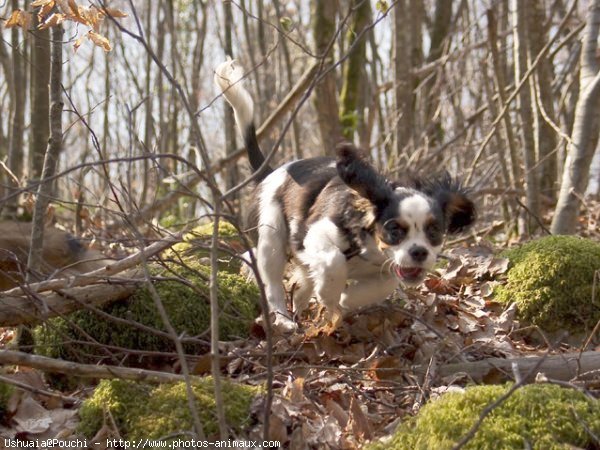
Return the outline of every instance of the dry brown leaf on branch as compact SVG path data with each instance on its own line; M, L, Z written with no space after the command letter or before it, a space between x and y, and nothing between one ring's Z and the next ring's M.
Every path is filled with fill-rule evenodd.
M86 34L81 36L75 41L75 42L73 46L74 48L74 52L76 52L80 46L81 46L84 41L84 40L88 38L88 35Z
M38 12L38 17L40 22L44 22L46 19L52 12L54 8L54 1L51 2L46 4L42 6Z
M31 7L35 8L38 7L46 7L48 6L53 7L55 2L55 0L36 0L31 3Z
M58 13L54 13L49 16L45 21L38 26L38 29L42 30L45 29L56 26L60 25L64 21L66 17L64 14Z
M101 35L93 31L89 31L87 35L92 42L96 45L102 48L107 52L112 50L112 47L108 39Z
M128 17L128 14L118 9L114 8L103 8L102 11L106 15L115 18L123 18Z
M93 31L97 33L105 17L102 11L93 6L91 6L88 8L79 7L79 14L85 21L88 26L92 27Z
M31 18L31 13L18 9L13 11L11 15L5 24L5 28L12 28L17 26L23 28L24 30L28 30L30 26L32 17Z

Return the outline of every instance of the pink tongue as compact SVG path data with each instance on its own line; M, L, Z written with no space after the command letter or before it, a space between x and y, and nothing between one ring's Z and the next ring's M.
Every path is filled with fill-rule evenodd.
M400 277L407 278L414 278L420 275L420 274L422 270L421 268L404 268L397 266L396 269L397 273Z

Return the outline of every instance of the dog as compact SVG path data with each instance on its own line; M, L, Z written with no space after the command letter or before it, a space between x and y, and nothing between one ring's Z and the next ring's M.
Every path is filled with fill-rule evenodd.
M219 65L215 72L214 81L234 111L236 122L243 137L250 163L258 182L256 189L258 240L256 250L257 265L276 328L284 332L297 328L287 307L283 279L286 262L291 261L301 282L299 291L294 294L294 312L302 312L312 295L325 307L329 321L337 323L344 313L383 301L402 284L418 286L432 269L440 252L445 235L459 233L471 226L476 217L476 209L468 191L446 173L403 186L389 181L372 166L356 147L349 143L338 144L337 158L317 157L290 162L274 170L265 164L265 158L258 144L253 116L253 100L242 85L243 69L234 61L230 60Z

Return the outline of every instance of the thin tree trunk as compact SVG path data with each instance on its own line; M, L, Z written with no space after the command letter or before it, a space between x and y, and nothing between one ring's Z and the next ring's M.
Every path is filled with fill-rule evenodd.
M413 133L413 129L415 124L414 111L413 85L414 79L410 72L411 66L411 43L412 39L407 18L409 16L408 0L399 0L394 7L394 55L395 111L395 120L392 124L392 129L395 130L395 139L396 155L399 156L403 154L404 150L410 143Z
M8 167L17 178L21 179L23 175L24 143L23 137L24 133L26 90L25 59L21 53L27 47L19 45L20 32L18 26L11 30L12 62L12 77L14 81L14 110L12 118L8 156ZM8 217L13 217L17 215L18 197L14 197L7 202L4 214ZM18 9L19 4L19 0L12 0L12 6L13 10Z
M145 109L144 132L144 140L142 146L142 152L147 155L152 152L153 124L153 96L151 90L152 66L152 60L149 51L146 56L145 79ZM143 163L143 173L142 190L140 198L140 205L144 205L147 203L148 193L151 183L150 179L149 160L145 159ZM146 36L149 41L152 34L152 0L147 0L146 5Z
M225 157L229 156L237 149L236 138L236 127L233 108L225 107ZM232 6L230 1L223 1L224 19L224 50L226 54L233 57L232 32L233 21L232 14ZM232 166L227 172L226 183L227 190L238 184L239 180L239 173L236 166Z
M37 17L38 7L33 14L32 30L33 40L31 72L31 130L30 153L30 164L29 179L33 181L39 179L41 175L50 132L49 127L49 87L50 65L50 34L49 29L42 30L36 29L39 24Z
M452 18L453 0L436 0L433 27L431 33L431 42L429 54L426 61L430 63L441 58L448 41ZM435 146L442 143L444 134L441 119L437 113L440 106L440 102L441 96L439 91L435 91L435 87L439 87L439 79L438 74L441 70L436 70L428 80L424 87L425 117L425 125L428 129L429 145Z
M597 41L600 28L600 0L594 0L589 3L584 32L581 59L579 99L576 108L573 129L563 172L560 192L552 223L551 230L553 234L571 234L576 231L577 219L582 199L588 183L590 166L598 141L600 129L600 69L596 55L598 46Z
M286 72L288 93L292 88L294 84L292 68L292 61L288 45L287 39L283 38L281 42ZM301 159L303 154L300 144L299 135L300 137L300 130L297 119L295 117L292 121L292 146L295 159ZM273 0L273 4L275 8L278 20L281 21L283 17L279 0Z
M366 72L365 68L366 58L366 47L367 37L363 32L368 25L371 14L370 2L366 0L352 0L353 19L346 35L348 49L353 47L349 56L345 63L343 73L343 83L340 96L340 118L343 134L346 139L353 141L355 131L359 128L359 124L364 127L364 121L363 112L359 106L365 102L360 99L363 90L363 86L366 80Z
M527 206L529 213L527 217L527 228L531 234L538 226L537 218L539 218L539 190L538 173L536 167L534 126L533 121L531 86L532 78L528 82L529 86L525 86L519 91L518 100L518 108L521 119L521 130L525 176L525 182ZM529 63L527 44L527 3L511 0L513 19L514 59L515 79L520 80L528 69Z
M64 33L63 26L59 25L52 28L52 51L50 81L51 106L50 113L50 129L51 133L44 159L41 181L38 188L33 216L32 237L28 261L29 273L35 273L40 269L43 245L45 213L52 194L52 183L50 179L56 172L57 163L62 149L62 112L63 108L62 95L62 38Z
M324 77L320 84L316 85L313 100L317 114L317 118L324 154L333 156L336 143L342 138L342 132L338 114L339 112L336 95L337 91L335 76L335 72L332 71ZM323 67L330 67L334 61L332 44L335 34L338 9L337 2L329 0L313 0L312 26L314 35L316 52L323 60Z
M490 9L487 16L488 20L488 30L490 49L492 59L495 83L498 94L498 105L501 109L506 101L506 83L504 69L499 51L497 45L497 23L494 11ZM522 172L515 139L510 115L506 113L503 117L504 130L506 137L508 155L505 155L510 163L510 185L513 189L522 188ZM493 112L493 116L496 117L497 113Z
M554 198L558 183L557 160L557 134L544 117L545 114L549 120L556 123L552 92L553 68L551 58L544 58L539 64L536 77L531 80L534 85L533 95L535 95L532 108L536 113L538 123L536 141L536 150L540 176L540 188L547 197ZM540 0L533 0L527 2L528 14L529 47L531 56L535 57L548 42L548 30L543 28L546 21L546 16L544 12L544 2ZM541 107L544 111L542 115ZM539 96L539 105L537 100Z

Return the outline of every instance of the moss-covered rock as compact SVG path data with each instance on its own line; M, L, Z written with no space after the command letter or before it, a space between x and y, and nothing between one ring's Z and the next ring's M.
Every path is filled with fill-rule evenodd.
M487 416L472 439L462 448L475 450L518 449L529 448L543 450L578 448L590 448L595 441L586 428L597 436L600 432L600 402L572 389L567 389L554 385L527 385L517 390L503 403ZM415 417L402 424L390 442L370 444L367 448L371 450L427 450L432 449L441 450L450 449L459 442L477 421L483 409L496 400L510 388L506 386L478 386L469 388L463 393L448 393L424 406Z
M236 228L231 223L221 220L218 227L219 241L219 270L234 273L238 273L241 266L241 260L232 255L232 252L240 254L247 250L244 246L239 234ZM173 246L169 255L187 258L192 257L197 260L210 257L210 248L214 223L210 222L195 228L184 236L183 241Z
M104 380L98 386L91 397L83 403L79 413L81 420L78 430L89 439L101 428L106 413L110 413L123 437L127 439L156 439L192 430L192 417L188 406L186 385L182 382L174 384L155 386L123 380ZM250 407L254 398L262 392L261 387L254 387L223 380L222 389L225 415L228 426L237 433L250 423ZM207 377L193 383L196 405L205 434L209 437L216 434L218 429L213 391L214 385L212 377ZM180 435L175 438L186 439Z
M524 244L517 248L505 251L502 255L509 258L511 265L507 274L507 284L496 289L495 298L499 301L505 303L517 302L519 317L528 323L537 325L548 332L563 329L578 333L594 326L600 317L600 296L592 302L592 293L595 271L600 270L600 245L592 240L569 236L550 236Z
M80 342L93 340L101 344L146 351L173 352L175 348L171 339L156 335L126 323L118 323L91 311L81 310L62 318L53 318L35 329L36 352L47 356L85 362L94 362L101 359L106 360L106 352L96 345L87 345ZM182 262L171 262L165 267L152 268L152 275L163 278L153 283L176 331L187 336L202 336L206 340L210 326L209 281L210 269L189 259ZM258 314L258 288L240 275L219 271L220 339L227 340L246 336L253 320ZM155 329L167 331L147 288L141 288L130 298L104 307L102 311L118 318L134 321ZM184 344L185 350L191 353L201 351L203 346ZM138 363L130 358L125 363Z

